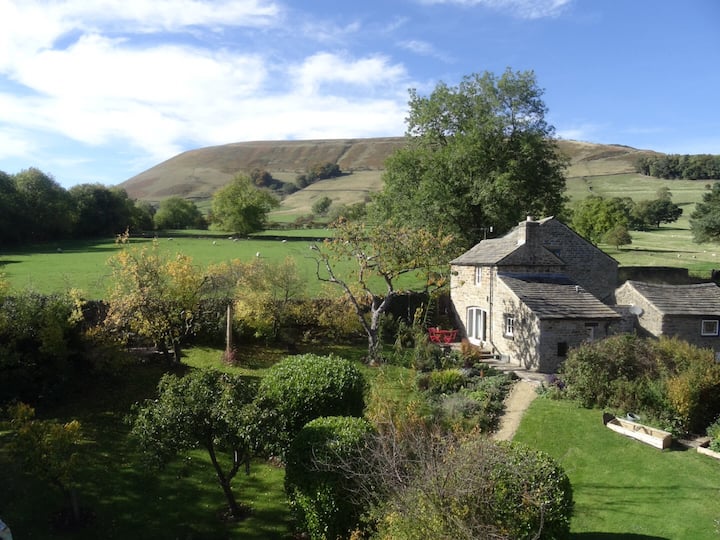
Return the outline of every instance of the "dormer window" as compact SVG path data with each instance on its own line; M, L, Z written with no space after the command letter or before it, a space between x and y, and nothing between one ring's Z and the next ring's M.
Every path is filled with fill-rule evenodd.
M482 267L480 266L476 266L475 269L475 279L474 281L475 285L480 286L482 283Z

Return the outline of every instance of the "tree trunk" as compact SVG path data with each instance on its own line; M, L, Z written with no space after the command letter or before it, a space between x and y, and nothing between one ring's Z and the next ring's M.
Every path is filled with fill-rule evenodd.
M72 512L73 518L75 523L80 523L81 519L80 507L78 500L77 491L75 487L70 487L68 495L69 495L70 505Z
M181 363L181 347L179 341L173 341L173 356L174 364L176 365L180 365Z
M234 452L234 461L233 472L227 476L224 474L216 456L214 446L211 442L207 442L207 448L220 485L225 496L230 514L234 519L239 520L244 517L244 513L237 501L232 490L230 483L239 465L237 462L237 452Z

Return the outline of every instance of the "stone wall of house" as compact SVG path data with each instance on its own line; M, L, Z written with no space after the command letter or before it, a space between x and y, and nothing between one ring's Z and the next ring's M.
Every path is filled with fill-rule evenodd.
M634 306L643 311L637 316L637 325L640 335L649 335L658 337L663 334L663 315L650 303L632 287L626 285L617 289L615 293L615 299L617 303L622 306Z
M635 314L637 330L639 335L657 337L663 336L676 337L701 348L711 348L716 351L720 351L720 336L701 336L702 320L720 320L718 316L680 315L673 315L663 314L658 310L633 288L627 284L617 289L615 296L620 308L629 309L629 305L642 309L641 313Z
M538 347L539 355L539 361L536 370L543 373L555 373L566 358L571 349L578 347L585 342L601 340L616 332L617 323L603 320L594 321L566 319L545 319L540 322L540 342Z
M618 266L617 262L562 223L554 219L545 222L539 227L541 244L555 254L567 264L563 272L602 301L609 304L617 284Z
M490 289L491 275L494 271L491 267L482 267L481 283L479 285L475 283L475 266L459 266L453 265L451 268L451 277L450 282L452 302L455 312L455 317L459 324L459 329L460 333L463 337L467 337L467 309L470 307L479 307L489 312L490 302L489 293Z
M539 363L539 342L540 322L537 318L502 281L498 281L494 296L494 327L496 331L493 336L493 343L502 360L525 369L535 369ZM513 317L513 335L506 334L507 317Z
M677 337L701 348L710 348L717 352L720 351L720 336L701 336L702 320L719 320L718 316L710 316L704 317L700 316L678 315L666 315L664 319L663 330L662 335L670 337Z

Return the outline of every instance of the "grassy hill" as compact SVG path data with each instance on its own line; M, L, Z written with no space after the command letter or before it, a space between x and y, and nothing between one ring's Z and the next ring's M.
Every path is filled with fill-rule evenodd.
M274 178L287 182L293 182L296 176L315 163L336 162L345 174L340 178L319 182L284 199L282 207L277 213L277 217L308 213L315 198L329 196L334 202L346 204L361 201L370 193L380 189L382 172L386 158L406 143L404 137L386 138L291 141L265 141L236 143L187 151L153 167L121 184L133 199L157 202L171 195L177 195L201 202L210 198L215 190L224 185L236 174L248 172L255 168L266 169ZM652 152L619 145L605 145L574 141L559 141L560 150L570 158L569 178L587 179L611 175L634 174L634 163L638 157Z
M154 202L173 195L199 200L210 198L213 192L227 183L238 173L246 173L255 168L265 169L277 179L292 183L296 176L314 164L330 162L337 163L343 172L354 173L343 177L337 186L349 185L348 190L358 189L359 184L364 191L378 189L381 173L385 159L404 144L404 138L374 138L369 139L316 140L298 141L265 141L236 143L193 150L182 153L141 173L121 184L132 198Z
M155 202L171 195L179 195L195 200L202 209L209 207L211 194L239 172L248 172L256 167L266 169L274 178L292 183L297 175L316 163L333 162L338 164L344 173L341 177L318 182L283 199L281 207L270 214L271 221L288 222L302 215L310 214L314 201L324 196L331 198L334 204L349 204L365 200L368 195L381 189L383 166L387 157L405 143L404 137L390 138L296 141L245 142L199 149L183 153L128 180L122 185L133 198ZM610 197L630 197L636 201L654 199L659 188L666 185L673 193L673 201L683 207L684 213L677 222L657 230L643 232L632 231L633 244L619 251L611 246L601 246L624 266L673 266L689 268L692 273L709 274L711 269L720 267L720 246L713 244L693 244L688 219L707 188L708 181L664 180L640 175L635 172L635 163L638 157L658 153L617 144L607 145L561 139L559 148L570 160L567 176L567 194L572 202L594 194Z

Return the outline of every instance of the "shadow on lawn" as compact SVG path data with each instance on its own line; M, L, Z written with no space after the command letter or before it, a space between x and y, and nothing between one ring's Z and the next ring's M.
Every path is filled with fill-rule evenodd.
M588 532L586 533L582 533L572 534L571 537L574 540L669 540L668 538L638 534L626 533L614 533L592 532Z

